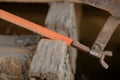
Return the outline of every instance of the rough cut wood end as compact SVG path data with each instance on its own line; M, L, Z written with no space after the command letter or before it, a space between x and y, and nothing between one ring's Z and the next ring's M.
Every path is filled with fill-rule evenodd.
M12 58L8 58L2 57L0 59L0 80L23 80L21 68L21 64L20 63L17 59Z
M38 46L36 52L36 53L33 58L31 65L30 71L29 74L30 72L30 77L36 77L41 79L52 80L71 80L72 73L71 68L69 61L68 54L66 54L67 52L67 48L66 44L62 41L58 40L54 40L42 39L38 44Z

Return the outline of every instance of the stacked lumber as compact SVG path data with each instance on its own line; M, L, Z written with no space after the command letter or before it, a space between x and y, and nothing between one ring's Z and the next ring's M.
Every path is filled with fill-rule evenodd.
M57 3L59 2L54 2L50 4L49 12L48 12L45 22L45 24L47 28L52 30L61 34L72 38L76 40L78 40L78 34L77 36L78 30L77 32L78 28L76 18L74 3L62 2ZM74 75L76 72L76 64L77 52L75 48L69 47L68 47L67 51L70 56L69 59L70 57L70 62L72 69Z
M29 47L30 47L30 42L32 47L33 46L35 41L30 41L29 40L30 37L30 40L32 40L31 38L35 39L35 37L29 36L2 36L1 34L0 39L0 80L28 80L28 72L29 64L32 59L33 52L29 50L29 48L27 48L27 44L29 43Z
M65 54L67 53L67 48L66 44L62 41L58 40L55 40L43 39L39 41L40 37L32 36L0 36L0 80L31 80L33 79L37 80L41 79L52 80L73 80L73 75L69 59L69 54ZM32 47L34 48L35 49L28 48L31 47ZM9 43L6 42L9 40ZM34 47L35 45L38 47Z

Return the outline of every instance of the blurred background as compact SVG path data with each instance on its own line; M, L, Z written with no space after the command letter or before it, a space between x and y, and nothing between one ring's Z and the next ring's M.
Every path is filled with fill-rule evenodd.
M113 51L113 57L104 59L106 60L106 61L110 66L107 70L103 69L99 63L99 62L97 59L83 53L79 51L78 53L77 63L76 61L77 67L76 80L114 80L118 80L120 79L119 75L120 67L120 27L118 27L112 37L107 46L105 50L109 50ZM77 21L79 29L79 34L78 32L79 40L80 42L90 47L91 47L95 40L102 27L107 19L110 15L108 12L86 5L79 4L75 4L76 13ZM0 9L3 9L21 17L22 17L36 23L41 25L44 26L44 22L48 11L49 9L49 5L47 4L29 3L5 3L1 2L0 5ZM0 19L0 35L27 35L34 34L34 33L25 29L19 27L15 25Z

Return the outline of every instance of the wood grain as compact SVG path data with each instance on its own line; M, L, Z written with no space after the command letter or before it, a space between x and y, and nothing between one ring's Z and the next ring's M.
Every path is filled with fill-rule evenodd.
M21 68L22 70L21 66L22 67L20 62L19 61L19 60L13 58L9 58L1 57L0 60L0 80L23 80L22 72Z
M54 40L42 39L38 44L38 45L35 56L34 56L31 64L30 73L30 77L36 77L41 79L52 80L72 80L71 78L72 74L70 65L69 63L68 54L65 53L67 53L67 49L66 44L62 41L58 40Z
M32 62L32 57L34 52L31 52L33 51L27 49L27 47L30 47L34 45L37 45L36 41L36 37L34 36L35 37L31 36L6 36L0 35L0 80L23 80L24 77L24 80L28 80L28 71L31 60Z
M58 3L54 2L55 3L51 3L50 6L48 14L45 22L45 26L48 28L61 34L72 38L76 40L78 40L77 30L77 26L76 17L74 5L73 3L63 2ZM77 53L76 49L75 49L71 47L69 47L68 50L68 52L70 56L69 59L70 57L70 63L72 67L73 73L77 72L76 71L76 59Z

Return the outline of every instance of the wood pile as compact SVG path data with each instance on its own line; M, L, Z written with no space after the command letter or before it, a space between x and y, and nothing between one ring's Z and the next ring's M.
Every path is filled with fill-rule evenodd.
M57 40L41 39L41 41L39 36L0 36L0 80L37 80L73 80L73 75L69 59L69 55L65 53L67 53L67 47L65 43L63 41ZM9 43L6 43L8 39L9 39Z
M76 49L69 47L67 47L65 43L63 41L57 40L41 39L41 37L37 35L35 37L34 35L30 36L2 36L1 34L0 39L0 67L2 67L0 72L1 72L0 80L74 80L74 76L76 72L76 61L77 53ZM50 4L50 6L47 17L46 16L45 24L47 28L52 29L52 30L64 35L75 39L78 40L77 31L77 27L76 16L75 12L74 3L62 2L59 3L55 2L54 4L54 2ZM7 67L9 66L10 68ZM6 1L8 0L4 0Z
M37 39L36 40L38 39L34 37L36 36L0 36L0 80L28 80L28 70L30 63L30 62L32 59L33 54L34 52L28 48L33 46L34 46L34 45L36 41L33 40ZM29 45L29 46L26 45L30 44ZM34 39L31 39L32 38Z

